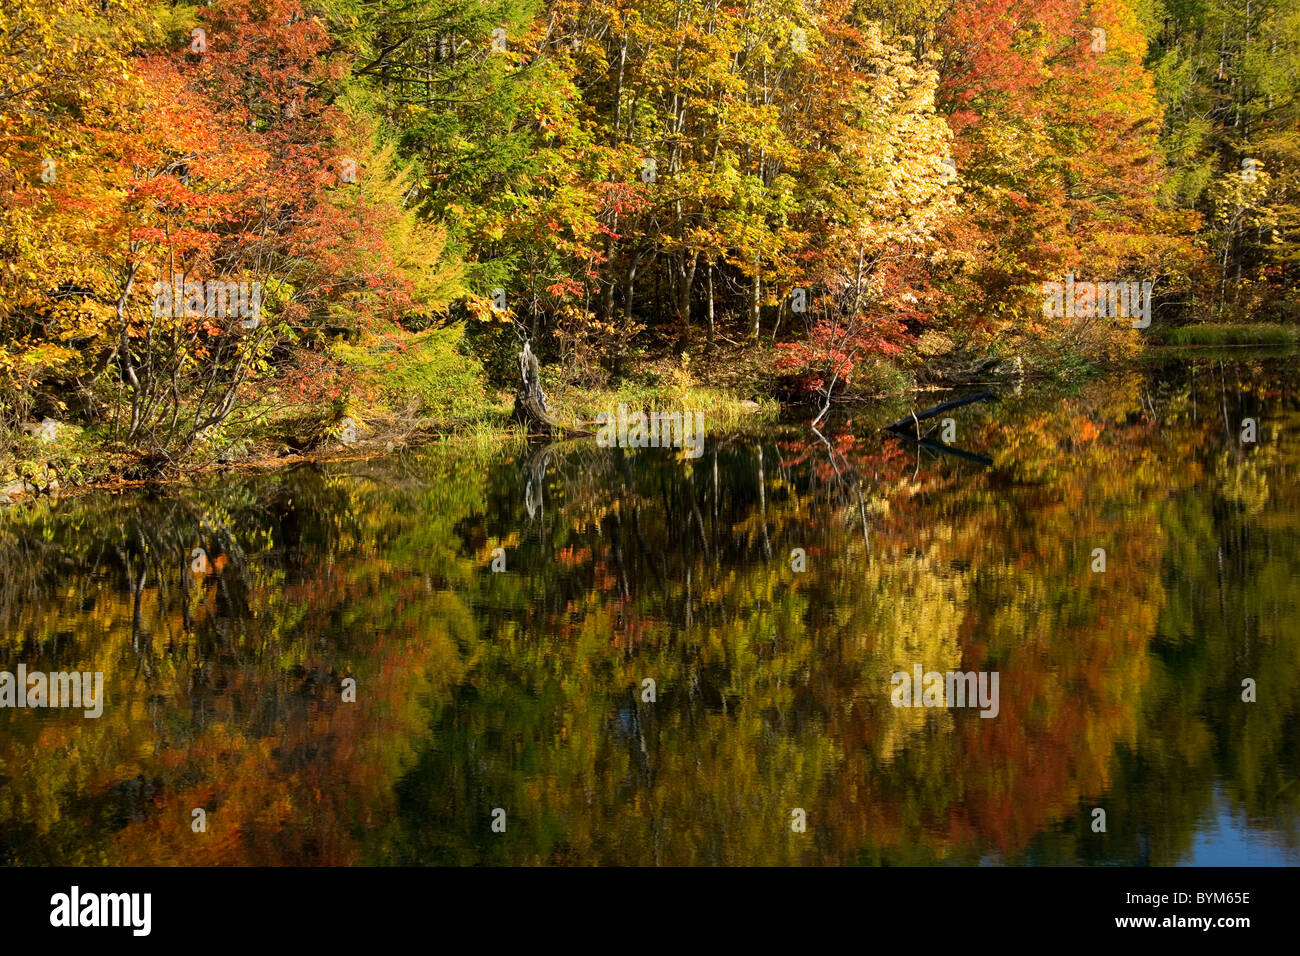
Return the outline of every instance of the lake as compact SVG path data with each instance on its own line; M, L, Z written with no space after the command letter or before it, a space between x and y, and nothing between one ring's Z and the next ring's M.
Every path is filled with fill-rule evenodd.
M1300 863L1300 442L1300 373L1295 354L1205 353L1165 356L1067 391L1027 383L924 423L925 446L881 433L887 422L952 397L942 392L838 411L818 434L798 420L706 435L699 458L668 448L601 448L590 438L528 448L452 441L392 456L40 502L0 512L0 671L102 673L102 715L69 708L0 707L0 864L634 864L1191 864L1264 865ZM996 710L921 698L929 674L996 676Z

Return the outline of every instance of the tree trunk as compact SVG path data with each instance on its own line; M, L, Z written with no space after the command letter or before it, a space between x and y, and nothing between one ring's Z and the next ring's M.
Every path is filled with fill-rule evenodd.
M707 271L707 285L708 307L707 315L708 321L708 337L707 342L710 352L715 348L715 316L713 274L713 264L710 260Z
M677 309L680 329L680 343L683 348L689 346L690 334L690 314L692 286L698 262L699 254L695 253L690 255L688 262L685 253L680 265L678 276L679 280Z
M635 322L634 300L635 296L635 285L640 261L643 255L642 250L636 250L632 254L626 277L627 288L625 297L623 326L613 365L613 374L616 380L624 375L624 366L629 347L630 331Z
M603 292L602 318L608 324L612 325L615 318L615 293L617 284L613 245L612 239L606 235L604 243L604 252L608 273L608 280Z

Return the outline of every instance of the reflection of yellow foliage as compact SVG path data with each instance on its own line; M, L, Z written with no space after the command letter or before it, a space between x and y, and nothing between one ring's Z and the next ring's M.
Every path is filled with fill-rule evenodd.
M1241 506L1249 516L1256 516L1262 513L1269 497L1268 476L1259 466L1254 455L1240 461L1234 451L1224 451L1216 461L1215 476L1220 494L1227 500Z
M889 701L891 675L901 670L910 676L918 663L924 671L946 672L960 670L962 655L958 634L965 603L963 582L959 576L938 572L930 558L908 555L895 562L874 562L868 572L872 611L862 637L871 649L866 685L867 695L879 694L882 701ZM885 724L880 743L880 752L886 760L892 759L908 739L924 730L928 720L951 730L949 714L944 708L926 708L919 706L881 708L880 715Z

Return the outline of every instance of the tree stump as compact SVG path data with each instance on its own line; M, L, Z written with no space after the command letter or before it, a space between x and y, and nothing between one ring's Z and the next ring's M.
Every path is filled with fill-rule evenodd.
M572 435L591 435L595 433L579 429L569 428L558 421L551 412L545 395L541 387L539 365L529 343L525 341L524 348L518 355L521 380L520 387L516 394L513 415L514 420L526 425L531 433L543 434L553 432Z

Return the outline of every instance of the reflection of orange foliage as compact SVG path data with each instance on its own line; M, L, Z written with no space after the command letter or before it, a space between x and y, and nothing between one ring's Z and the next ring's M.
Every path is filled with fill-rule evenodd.
M357 703L344 703L331 654L301 662L304 673L330 675L324 683L307 689L250 663L226 669L226 683L207 700L212 712L198 733L176 740L152 737L152 723L129 673L109 673L107 697L124 705L106 708L101 729L113 736L115 758L85 767L83 785L89 793L104 793L125 781L147 781L152 794L146 814L113 834L102 861L115 865L280 865L299 864L344 865L362 862L357 830L379 826L391 810L393 775L427 719L427 704L434 690L458 679L463 670L458 649L444 628L467 613L454 594L427 591L422 579L386 576L380 562L362 562L349 568L350 579L323 573L283 591L273 582L252 599L259 605L297 597L320 621L305 620L302 627L313 634L327 631L326 619L340 608L366 606L389 610L394 619L374 622L381 631L350 647L347 655L359 660ZM41 744L62 749L78 738L85 748L84 726L65 722L48 726ZM185 635L178 608L171 607L150 627ZM270 686L282 701L278 718L265 723L257 717ZM207 833L191 830L193 809L207 811ZM190 691L186 674L168 697L179 702ZM144 607L161 609L157 590L146 592ZM219 598L209 586L200 596L200 610ZM126 741L110 726L125 721L132 740ZM198 659L195 634L184 636Z
M1086 416L1071 416L1010 430L1025 456L1027 435L1041 451L1039 459L1023 458L1021 464L1052 471L1054 484L1013 489L1002 510L977 506L988 494L993 474L966 475L947 504L921 523L895 508L885 520L890 553L877 556L888 567L915 550L979 570L981 603L968 605L960 634L964 669L1000 671L1000 715L987 721L973 711L951 711L951 730L903 745L914 753L886 774L841 773L831 813L853 831L847 845L911 848L919 840L941 857L973 843L1012 856L1086 799L1101 798L1107 792L1114 749L1137 738L1139 691L1148 678L1147 642L1154 633L1163 599L1159 571L1164 543L1158 513L1141 490L1169 477L1137 468L1142 445L1113 434L1108 442ZM844 743L846 768L869 767L884 712L869 720L860 709L845 716L832 707L831 734ZM1093 544L1107 548L1110 574L1092 574L1086 561ZM1060 608L1031 599L1040 587L1049 594L1078 595ZM1105 500L1124 502L1103 520ZM1005 520L1011 514L1033 514L1032 522Z

